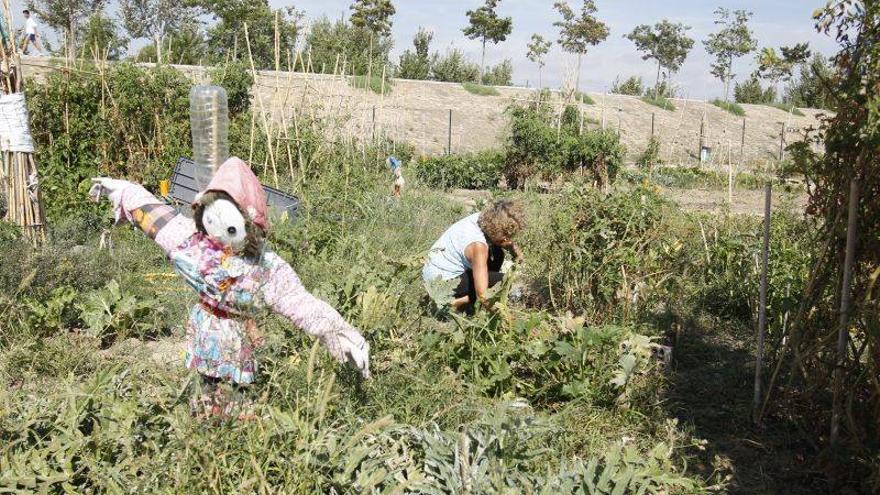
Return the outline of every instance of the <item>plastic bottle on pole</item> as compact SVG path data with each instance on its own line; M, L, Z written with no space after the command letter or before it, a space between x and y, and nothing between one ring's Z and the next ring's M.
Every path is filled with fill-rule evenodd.
M225 89L218 86L197 85L190 90L190 108L191 130L195 168L194 178L199 191L203 191L208 185L216 170L229 157L228 142L228 132L229 126L227 96Z

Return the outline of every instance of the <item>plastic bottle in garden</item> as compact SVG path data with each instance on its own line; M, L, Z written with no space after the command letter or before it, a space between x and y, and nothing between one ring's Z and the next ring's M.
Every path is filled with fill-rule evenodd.
M216 170L228 157L228 131L229 127L227 97L224 88L217 86L198 85L193 87L190 92L190 108L191 130L193 149L193 160L195 164L194 178L199 191L205 190Z

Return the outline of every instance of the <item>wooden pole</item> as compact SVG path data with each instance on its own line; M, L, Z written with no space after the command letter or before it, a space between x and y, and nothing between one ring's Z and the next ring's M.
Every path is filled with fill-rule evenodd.
M705 119L705 112L701 118L699 140L699 147L697 156L700 165L702 165L702 155L704 144Z
M372 108L372 140L375 145L376 142L376 108L374 105Z
M833 376L833 398L830 434L830 443L833 448L838 444L840 433L839 428L843 397L843 379L844 369L847 359L847 348L849 336L848 320L851 301L851 291L852 267L857 239L859 194L859 184L857 179L852 179L850 185L850 191L848 215L846 247L840 299L840 306L836 361Z
M279 22L279 17L280 11L275 11L274 39L275 71L280 73L280 45Z
M734 175L732 161L732 147L730 142L728 139L728 155L727 159L728 171L728 204L732 206L732 201L734 181Z
M447 155L451 155L452 154L451 150L452 134L452 116L453 110L449 108L448 119L448 140Z
M746 120L744 117L743 119L741 136L740 159L740 166L742 167L744 164L744 148L746 132Z
M651 117L651 138L654 138L655 132L655 112L652 112Z
M766 323L767 294L768 278L769 252L772 187L771 183L765 184L764 231L762 255L762 267L759 294L759 310L757 342L753 402L753 421L757 424L760 420L760 408L762 393L762 374L763 358Z
M785 137L785 124L783 121L780 134L779 158L780 161L784 160Z

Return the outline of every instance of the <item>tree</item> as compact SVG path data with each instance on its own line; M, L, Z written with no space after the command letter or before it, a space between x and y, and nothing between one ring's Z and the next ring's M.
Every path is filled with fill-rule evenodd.
M391 18L397 11L390 0L357 0L349 7L352 11L350 18L351 23L355 26L366 29L378 37L386 36L390 35L392 25Z
M772 48L764 48L758 53L756 61L758 65L755 73L756 77L760 77L769 81L774 91L778 90L780 81L789 81L796 66L805 62L810 57L810 51L806 43L800 43L790 47L781 47L781 56Z
M527 46L528 50L527 57L530 61L538 65L539 75L539 88L543 88L542 79L542 69L545 64L544 57L548 52L551 45L550 41L545 40L545 38L538 34L533 34L531 37L531 41Z
M118 24L113 19L106 16L103 11L97 11L89 17L79 30L78 36L82 57L90 54L97 58L105 58L109 60L118 60L126 51L128 40L121 34Z
M93 13L102 10L107 0L28 0L27 5L29 10L39 16L43 23L56 31L63 33L65 41L66 53L68 57L73 57L76 53L76 37L80 22Z
M808 108L833 109L833 99L830 87L830 82L833 76L833 70L829 65L828 61L821 53L814 53L811 60L800 65L799 75L796 79L792 80L786 90L786 100L798 107Z
M621 84L619 76L614 79L610 92L614 94L637 96L642 96L644 93L643 82L641 77L633 76L630 77Z
M495 86L510 86L512 83L513 67L511 59L506 59L493 67L487 67L484 74L484 78L485 84Z
M373 61L374 39L389 38L392 24L391 17L395 14L396 10L390 0L357 0L349 7L352 11L350 19L352 25L358 28L364 29L370 33L369 40L369 70L371 71Z
M269 7L268 0L189 0L215 18L218 22L209 28L207 34L208 53L214 63L222 63L228 59L249 61L247 55L252 54L255 67L259 69L274 69L276 61L276 24L277 26L279 64L289 55L293 53L302 13L291 7L274 10ZM247 24L250 47L246 43L244 28Z
M322 71L331 72L335 69L340 73L344 69L347 74L364 75L369 69L372 60L367 49L371 42L372 34L366 29L355 26L343 19L332 21L326 17L322 17L311 25L306 41L303 57L312 62L312 70L318 72ZM373 41L373 57L383 63L387 63L393 40L386 36Z
M576 90L580 90L580 78L582 57L586 54L589 47L594 46L606 39L610 33L609 29L605 23L597 19L595 15L597 9L593 0L584 0L580 15L576 16L567 3L561 2L554 3L554 7L564 20L553 23L560 29L558 42L565 52L578 54L576 82Z
M648 25L639 25L631 32L624 36L635 44L638 51L643 52L642 59L647 60L654 59L657 64L657 71L654 92L659 94L659 89L661 69L666 69L668 78L680 69L689 52L693 48L694 40L686 35L690 27L680 23L673 23L664 19L652 27Z
M762 104L773 103L776 98L776 93L773 87L762 88L759 79L753 75L746 82L734 84L734 98L736 103L757 104Z
M435 55L431 64L431 78L434 80L448 82L459 82L476 81L480 73L480 67L473 63L469 62L461 51L457 49L452 49L442 56Z
M151 38L156 48L156 63L162 63L162 42L167 35L177 32L188 26L197 25L197 12L188 0L119 0L119 10L123 25L128 33L133 39L144 38Z
M475 40L480 40L482 45L482 50L479 79L482 85L485 63L486 41L490 41L494 44L505 41L507 36L512 32L512 17L498 17L496 10L500 0L486 0L484 5L475 10L470 10L466 12L470 25L463 29L463 33L470 39Z
M207 44L204 33L198 25L183 26L180 30L170 33L163 39L161 51L164 61L170 64L201 65L207 55ZM157 46L153 42L141 48L135 57L135 61L155 63L159 60Z
M755 50L757 46L757 42L748 26L748 22L753 13L743 10L730 11L724 8L719 8L715 10L716 17L715 24L721 26L720 30L716 33L712 33L703 43L708 53L716 58L711 67L711 74L723 81L725 90L725 101L728 101L729 95L730 82L735 75L732 71L733 61Z
M430 74L431 64L429 53L429 46L433 38L433 33L420 27L413 39L413 43L415 52L408 49L401 55L397 75L402 78L411 79L423 80L428 78Z

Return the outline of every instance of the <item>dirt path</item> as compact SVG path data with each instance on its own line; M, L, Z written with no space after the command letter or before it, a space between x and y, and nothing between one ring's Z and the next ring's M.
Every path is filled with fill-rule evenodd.
M727 190L663 188L662 194L680 205L684 210L720 213L728 208L728 195ZM758 216L763 216L764 206L764 192L760 190L734 190L733 201L730 207L730 211L735 214L744 214ZM800 193L774 192L772 203L773 209L786 208L792 211L804 211L807 201L807 195Z

